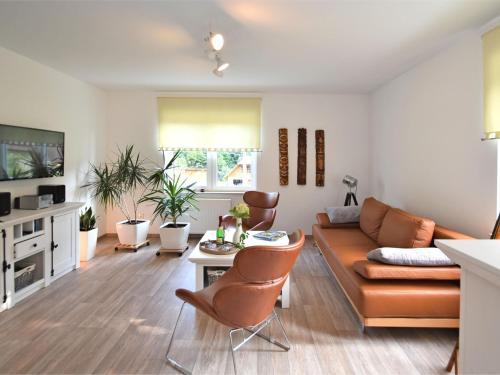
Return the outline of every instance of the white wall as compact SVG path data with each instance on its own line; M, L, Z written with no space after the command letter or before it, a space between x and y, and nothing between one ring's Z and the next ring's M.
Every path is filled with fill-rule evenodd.
M301 228L310 234L312 225L316 222L315 214L323 211L326 206L343 205L346 191L341 181L345 174L353 175L359 179L358 197L360 202L369 194L371 177L370 162L371 149L369 137L368 97L361 95L263 95L263 149L258 171L258 189L265 191L280 191L280 199L279 208L275 227L290 230ZM278 141L278 131L280 127L288 128L289 146L289 186L279 186L278 160L279 156ZM325 129L325 187L315 187L315 129ZM307 185L301 186L297 185L297 130L302 127L307 128Z
M88 163L102 158L105 145L106 107L106 96L104 92L89 85L0 47L0 123L61 131L65 131L65 177L5 182L0 182L0 191L10 191L13 197L37 193L37 186L41 184L66 184L67 201L86 201L86 193L79 188L84 180L84 174L88 167ZM101 234L104 229L104 218L101 214L100 223Z
M495 141L482 142L482 110L481 106L482 86L482 73L481 40L478 32L471 31L463 34L453 45L377 90L372 94L373 184L374 195L384 201L412 212L430 217L440 224L483 238L488 238L495 221L497 202L497 162Z
M363 95L298 95L264 94L262 107L263 113L263 151L259 157L258 168L257 189L267 191L279 191L281 195L275 227L290 230L301 227L309 234L317 212L323 211L324 207L330 205L342 205L345 193L341 180L346 173L359 177L360 181L359 195L361 200L367 194L370 181L370 159L371 155L368 131L368 97ZM156 94L151 92L117 91L108 94L108 151L127 144L134 144L143 155L160 161L160 154L157 150ZM279 186L278 155L278 130L282 127L289 128L290 185L286 187ZM308 129L308 153L307 186L296 186L297 130L300 126ZM326 170L325 187L315 187L315 150L314 129L324 129L326 141ZM115 232L114 223L122 217L116 210L107 212L107 232ZM143 207L141 213L146 217L150 216L148 207ZM241 201L241 196L230 195L233 201ZM153 233L157 232L157 224L152 229ZM216 226L217 218L213 219Z

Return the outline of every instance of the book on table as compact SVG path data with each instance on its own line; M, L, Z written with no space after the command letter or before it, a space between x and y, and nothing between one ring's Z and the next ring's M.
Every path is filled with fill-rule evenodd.
M285 236L286 236L286 233L282 231L265 231L253 235L253 237L260 240L271 241L276 241L280 239Z

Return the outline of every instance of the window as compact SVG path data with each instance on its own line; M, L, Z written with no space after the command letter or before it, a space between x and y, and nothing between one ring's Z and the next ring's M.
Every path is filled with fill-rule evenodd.
M182 174L190 183L195 181L196 186L203 187L208 186L208 170L207 151L196 151L180 151L178 158L176 160L176 172ZM170 152L171 156L174 154Z
M224 151L220 152L215 152L217 160L216 165L216 188L237 188L254 187L254 181L253 170L255 170L253 153L249 152L227 152Z
M209 191L238 191L245 190L256 187L256 152L236 151L207 151L195 150L193 151L181 151L175 163L174 173L179 173L186 178L189 183L194 182L199 189L205 189ZM175 152L171 151L165 154L168 161Z
M261 99L256 97L238 97L157 97L158 108L159 142L159 149L164 152L167 159L177 150L182 150L176 163L175 173L181 173L189 182L194 182L199 189L205 189L210 191L247 190L256 186L256 152L261 151Z

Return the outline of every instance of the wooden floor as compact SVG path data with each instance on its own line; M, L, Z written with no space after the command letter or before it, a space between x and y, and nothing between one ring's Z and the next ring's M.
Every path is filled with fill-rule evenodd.
M194 289L194 265L187 261L187 254L179 258L173 254L154 256L160 242L154 239L151 245L134 252L115 252L112 247L116 240L109 238L99 242L98 257L87 263L83 263L80 270L72 272L13 308L0 314L0 373L99 373L142 374L175 373L164 361L164 356L181 304L174 295L176 287ZM346 301L329 272L317 250L309 239L292 273L291 284L291 309L278 310L293 346L289 352L284 352L258 338L236 355L239 374L445 374L444 369L457 335L456 330L404 329L368 329L363 335ZM181 320L179 332L174 341L176 355L197 373L210 374L232 374L232 364L228 346L227 329L188 308ZM191 240L191 249L197 240Z

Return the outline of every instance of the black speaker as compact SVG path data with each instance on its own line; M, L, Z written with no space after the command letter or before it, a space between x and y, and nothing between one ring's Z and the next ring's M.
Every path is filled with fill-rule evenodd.
M5 216L10 214L11 212L11 193L9 192L0 192L0 216Z
M41 185L39 186L38 187L38 195L48 194L52 194L53 198L53 202L54 204L61 203L65 202L65 185Z

